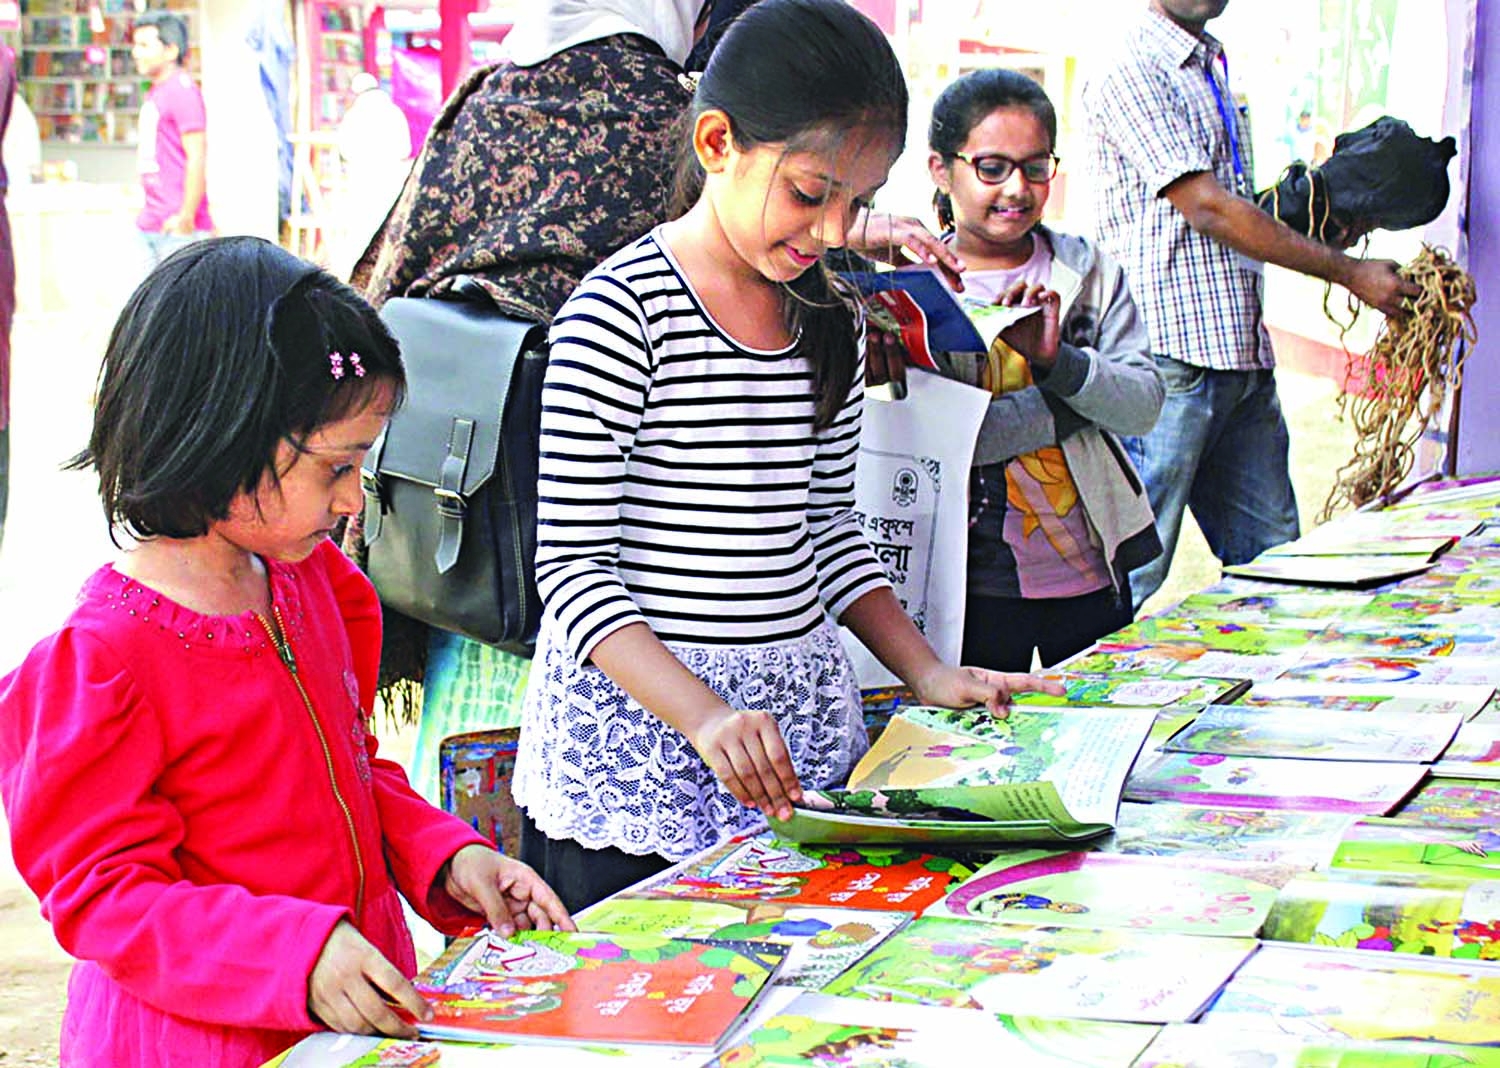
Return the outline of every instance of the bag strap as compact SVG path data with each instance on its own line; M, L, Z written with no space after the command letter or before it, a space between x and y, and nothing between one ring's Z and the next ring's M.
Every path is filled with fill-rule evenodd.
M465 505L461 490L473 443L475 424L469 419L455 418L452 422L448 443L448 449L439 471L439 483L434 491L439 519L439 535L434 560L438 574L445 574L456 564L462 539Z

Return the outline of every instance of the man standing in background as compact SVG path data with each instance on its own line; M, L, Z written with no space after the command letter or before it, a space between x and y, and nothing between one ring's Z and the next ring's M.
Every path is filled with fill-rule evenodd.
M152 83L139 119L139 167L144 193L144 207L136 221L147 248L147 265L152 268L177 249L193 241L212 236L213 228L206 191L206 116L202 93L183 66L189 44L186 25L180 16L166 11L147 11L134 22L132 56L138 73Z
M1298 512L1288 470L1288 433L1276 393L1273 352L1263 319L1263 267L1266 262L1338 284L1385 314L1400 314L1402 299L1420 291L1397 275L1395 262L1357 259L1297 233L1254 206L1249 122L1232 92L1223 47L1204 27L1226 9L1229 0L1152 0L1115 58L1088 82L1083 98L1090 138L1089 158L1100 244L1123 263L1132 294L1146 319L1152 350L1167 386L1166 404L1152 433L1125 442L1147 488L1165 553L1130 576L1137 607L1160 586L1172 561L1184 512L1189 506L1212 551L1225 564L1241 563L1299 534Z

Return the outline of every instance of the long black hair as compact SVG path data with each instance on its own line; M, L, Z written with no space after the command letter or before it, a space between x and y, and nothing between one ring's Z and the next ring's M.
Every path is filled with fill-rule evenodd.
M239 236L203 240L179 250L157 267L133 293L114 326L100 372L96 408L88 447L71 460L68 467L97 469L103 506L112 531L119 525L135 537L197 537L227 515L231 501L240 492L254 492L268 471L274 479L277 450L284 440L298 448L319 427L357 412L379 389L394 386L398 403L404 393L405 375L397 344L372 308L355 291L322 270L259 238ZM331 353L340 353L340 375L334 375ZM362 375L355 372L351 354L358 354Z
M782 145L787 152L836 150L842 138L858 130L889 140L894 155L904 146L909 96L899 60L879 27L844 0L761 0L737 16L720 39L697 86L692 107L684 119L672 214L682 216L702 195L705 175L694 151L691 136L694 123L705 111L720 110L727 116L735 146L745 150L761 145ZM859 355L848 298L836 289L832 276L818 264L789 283L788 314L813 371L817 429L831 425L851 389Z
M954 81L944 89L934 104L928 131L928 148L948 160L961 151L973 128L995 110L1003 108L1024 108L1031 111L1045 129L1049 140L1048 151L1055 151L1058 125L1055 108L1042 86L1026 75L1004 68L992 68L972 72ZM946 231L955 228L951 198L940 189L934 192L933 203L941 228Z

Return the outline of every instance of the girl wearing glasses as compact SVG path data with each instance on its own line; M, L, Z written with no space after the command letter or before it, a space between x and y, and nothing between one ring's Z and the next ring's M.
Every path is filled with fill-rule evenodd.
M1007 329L987 354L940 355L944 372L994 394L978 440L971 474L969 580L963 662L1004 671L1028 671L1036 650L1044 667L1058 662L1132 620L1128 573L1162 552L1146 495L1116 436L1144 434L1154 425L1165 395L1162 381L1150 355L1147 334L1119 266L1083 238L1052 231L1040 222L1057 166L1055 109L1039 84L1013 71L997 69L971 73L946 88L935 104L929 131L929 166L943 239L964 265L964 297L1039 308Z

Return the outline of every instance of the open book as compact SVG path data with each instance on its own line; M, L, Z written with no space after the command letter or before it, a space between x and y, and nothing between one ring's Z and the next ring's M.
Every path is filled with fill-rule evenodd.
M969 299L951 291L936 268L919 265L890 271L845 273L841 276L898 326L901 338L915 365L937 370L933 352L986 353L998 335L1011 324L1038 310L1038 306L1012 307Z
M975 846L1028 841L1071 842L1103 834L1113 826L1124 781L1150 730L1157 712L1155 708L1012 709L1006 719L995 719L985 711L910 707L901 709L851 774L847 789L807 791L790 821L771 821L778 834L794 840L813 842L926 842Z
M522 931L507 939L487 931L457 942L418 975L413 984L434 1009L434 1020L417 1024L422 1037L456 1040L650 1047L660 1050L711 1052L761 996L787 953L787 946L764 942L719 942L678 939L652 934L612 934L554 931Z

